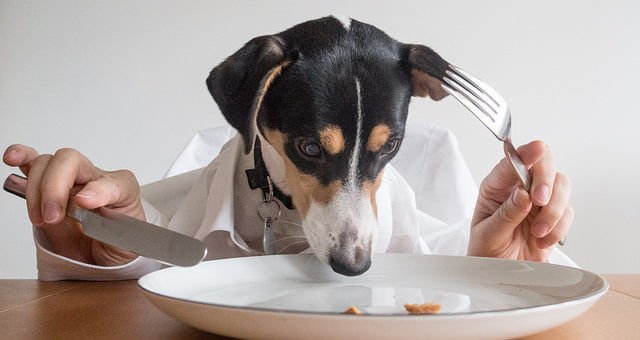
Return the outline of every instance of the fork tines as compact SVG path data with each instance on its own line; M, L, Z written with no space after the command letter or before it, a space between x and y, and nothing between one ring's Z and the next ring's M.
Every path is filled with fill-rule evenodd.
M449 69L445 72L443 88L468 109L486 126L500 139L504 138L503 118L510 119L510 117L502 117L508 114L508 108L506 103L500 95L486 83L468 73L453 65L449 65Z

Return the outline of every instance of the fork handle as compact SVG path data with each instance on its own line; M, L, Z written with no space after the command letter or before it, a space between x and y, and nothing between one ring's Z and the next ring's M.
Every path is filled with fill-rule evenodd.
M530 192L532 181L531 175L523 162L518 154L517 150L512 143L510 137L506 137L504 141L504 152L506 157L519 178L521 184L527 192Z

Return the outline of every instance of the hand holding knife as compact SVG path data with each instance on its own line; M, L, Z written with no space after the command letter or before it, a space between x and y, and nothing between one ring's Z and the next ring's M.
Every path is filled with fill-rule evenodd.
M206 255L207 249L203 242L194 238L124 215L103 207L92 211L77 207L68 215L81 223L85 234L92 238L119 248L131 251L142 256L152 258L164 263L179 266L193 266L202 261ZM26 197L25 191L27 178L13 174L4 181L4 190L22 198Z

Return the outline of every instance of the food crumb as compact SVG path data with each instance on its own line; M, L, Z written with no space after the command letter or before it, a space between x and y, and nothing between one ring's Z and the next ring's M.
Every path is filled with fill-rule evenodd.
M344 314L348 314L361 315L363 314L357 307L353 306L349 306L344 312Z
M425 304L405 304L404 306L407 311L410 314L435 314L439 313L441 309L441 305L439 304L423 303Z

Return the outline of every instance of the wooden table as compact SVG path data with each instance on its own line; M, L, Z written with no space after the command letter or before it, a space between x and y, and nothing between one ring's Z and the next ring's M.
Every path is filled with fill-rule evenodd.
M227 339L223 337L207 334L185 325L167 316L150 304L139 290L135 281L103 282L40 282L36 280L0 280L0 339L100 339L104 338L123 339L135 338L146 339ZM594 307L576 320L557 328L528 338L529 339L640 339L640 274L628 275L605 275L610 284L610 290Z

